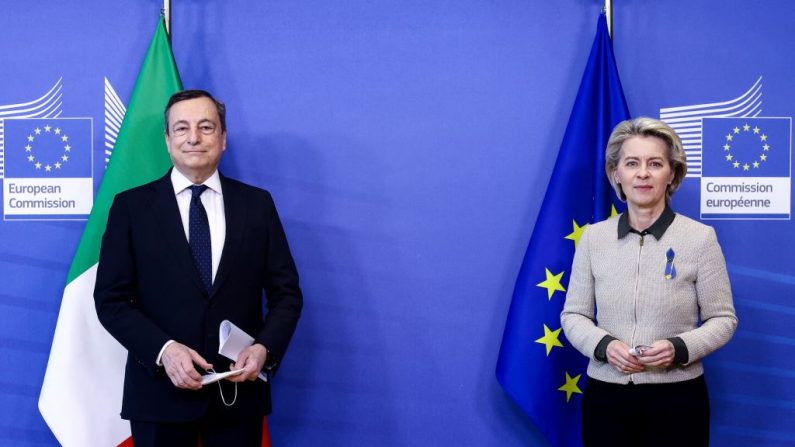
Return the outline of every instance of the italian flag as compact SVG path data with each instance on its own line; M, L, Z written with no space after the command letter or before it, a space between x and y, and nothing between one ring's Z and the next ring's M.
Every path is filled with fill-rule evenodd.
M69 271L38 405L44 419L60 443L66 447L131 445L129 423L120 418L126 351L101 325L96 314L93 297L100 247L111 203L117 193L162 177L171 165L164 140L163 111L171 95L182 88L162 17L145 56L107 168L98 191L92 210Z

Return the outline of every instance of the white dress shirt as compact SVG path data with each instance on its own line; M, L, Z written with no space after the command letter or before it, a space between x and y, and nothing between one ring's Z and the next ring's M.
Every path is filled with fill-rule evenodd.
M214 281L217 273L225 240L226 226L223 196L219 174L217 170L203 183L209 188L202 193L200 198L207 214L210 232L212 265L212 280ZM171 180L174 190L186 239L189 243L189 212L192 193L189 187L194 184L175 168L171 172ZM161 359L165 349L175 341L170 339L162 347L156 359L156 365L162 366Z

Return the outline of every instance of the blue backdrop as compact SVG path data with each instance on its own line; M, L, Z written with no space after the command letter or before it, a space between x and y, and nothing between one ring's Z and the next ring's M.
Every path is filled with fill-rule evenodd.
M456 0L226 1L173 0L173 48L184 86L214 91L228 105L229 147L221 166L225 174L270 190L276 200L299 268L306 299L305 312L275 385L271 433L275 446L334 445L546 445L528 420L503 393L493 374L514 282L550 175L593 38L601 1ZM659 117L664 109L729 101L748 91L761 78L760 117L791 117L795 112L795 35L791 31L795 13L789 1L675 0L664 2L623 1L615 5L613 48L631 114ZM741 326L732 342L705 362L713 407L714 445L795 445L795 393L791 359L795 357L795 271L792 221L712 220L727 257ZM98 184L104 168L105 78L126 104L158 17L161 1L88 0L80 2L43 1L3 3L0 15L0 118L56 88L52 103L66 117L93 118L93 184ZM58 445L35 408L67 273L84 221L3 221L0 227L0 443L5 446ZM699 218L701 178L691 177L674 199L677 211Z

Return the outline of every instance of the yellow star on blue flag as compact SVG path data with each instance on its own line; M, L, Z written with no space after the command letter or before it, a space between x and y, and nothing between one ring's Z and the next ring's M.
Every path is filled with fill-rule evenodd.
M545 324L543 326L544 336L539 338L534 341L537 343L544 344L546 348L546 353L548 357L553 347L564 347L559 338L562 328L559 328L553 331Z
M558 291L565 292L565 288L561 284L561 280L564 272L560 272L559 274L553 275L549 269L545 268L546 279L535 286L547 289L548 300L551 300L554 292Z

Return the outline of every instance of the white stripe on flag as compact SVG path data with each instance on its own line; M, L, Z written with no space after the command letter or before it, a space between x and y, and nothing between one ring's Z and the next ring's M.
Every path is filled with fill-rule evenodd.
M130 436L129 423L120 418L124 369L127 351L101 326L94 308L93 293L98 263L94 265L66 286L53 341L52 347L39 401L39 410L63 447L116 446Z

